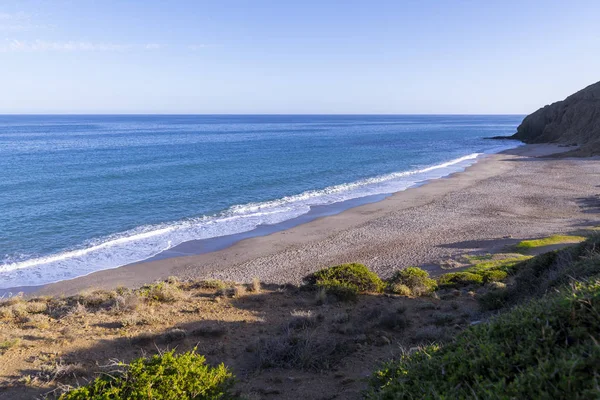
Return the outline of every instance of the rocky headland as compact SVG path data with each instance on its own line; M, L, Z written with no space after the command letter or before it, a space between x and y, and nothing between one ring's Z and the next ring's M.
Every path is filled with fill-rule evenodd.
M591 156L600 154L600 81L579 91L563 100L545 106L526 117L517 129L516 133L509 138L520 140L526 143L553 143L576 146L573 150L560 154L564 156Z

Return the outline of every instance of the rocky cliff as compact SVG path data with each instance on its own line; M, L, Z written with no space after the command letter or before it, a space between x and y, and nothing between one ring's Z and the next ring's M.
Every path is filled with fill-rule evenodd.
M526 143L558 143L568 145L578 144L578 148L563 154L581 156L600 155L600 82L597 82L560 101L544 107L526 117L518 128L516 133L511 138L520 140Z

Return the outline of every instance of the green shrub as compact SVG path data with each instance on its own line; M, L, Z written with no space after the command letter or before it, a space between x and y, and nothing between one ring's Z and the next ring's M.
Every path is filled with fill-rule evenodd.
M415 267L408 267L394 273L394 275L388 280L390 287L399 284L404 285L409 288L412 294L418 295L430 293L437 288L437 284L435 280L429 277L429 273L421 268Z
M445 288L458 287L473 285L480 285L483 283L483 279L482 275L469 272L453 272L441 275L438 279L438 285Z
M498 282L504 280L508 276L507 272L500 270L488 270L490 271L485 271L481 273L482 278L484 283L493 282Z
M358 296L360 293L357 287L353 285L345 283L324 283L318 286L325 291L326 294L330 294L334 296L339 300L344 302L357 301Z
M393 283L388 286L389 289L392 293L404 296L410 296L412 293L411 289L406 285L405 284L397 283Z
M121 400L146 399L181 400L229 399L234 398L229 392L233 384L233 374L222 364L214 368L205 364L205 358L193 351L178 355L174 355L174 350L160 355L156 355L149 359L143 358L137 359L128 365L124 365L125 369L122 374L116 376L104 375L98 378L86 386L81 387L61 395L60 400Z
M320 270L313 274L305 278L305 283L326 289L327 293L332 294L342 300L354 300L359 293L378 292L383 291L385 284L377 275L362 264L353 263L349 264L344 264Z
M174 285L167 282L157 282L157 283L146 285L139 289L138 293L141 297L146 298L149 302L171 303L176 301L180 298L182 293L180 289Z
M373 375L368 395L370 399L455 399L478 398L527 399L538 398L557 399L561 398L583 399L598 398L600 367L600 348L596 339L600 330L600 279L586 283L578 283L569 289L517 307L485 323L474 326L464 331L453 341L444 346L430 346L387 363Z

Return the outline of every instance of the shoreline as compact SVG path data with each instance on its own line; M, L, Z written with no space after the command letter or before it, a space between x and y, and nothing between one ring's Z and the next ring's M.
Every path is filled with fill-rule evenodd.
M351 183L337 184L321 189L310 190L276 200L241 205L242 208L253 205L275 207L274 213L286 214L286 207L277 210L278 200L296 202L307 208L299 214L292 207L287 210L292 213L284 218L274 218L280 222L269 222L269 218L256 221L244 230L236 233L224 233L212 232L218 236L197 239L196 236L205 236L182 224L172 223L166 227L160 224L155 226L149 231L122 236L115 234L116 238L101 240L91 247L68 250L54 254L8 264L8 269L1 274L7 279L0 289L0 296L17 292L31 292L50 284L71 280L104 270L111 270L125 266L170 258L197 255L224 249L231 246L241 240L266 235L307 223L324 216L335 215L350 208L382 200L396 193L425 184L434 180L447 177L466 168L492 153L485 151L465 155L420 169L411 169L358 180ZM143 242L140 255L135 242L138 237L160 235L171 230L175 232L174 247L169 239L168 245L159 241L152 244L157 248L150 252ZM219 222L219 215L223 220L239 218L234 213L233 217L224 217L224 212L208 217L217 219L207 223ZM110 248L119 242L131 241L128 248ZM328 194L328 190L345 193L339 196ZM96 255L105 257L97 262L94 253L105 253ZM69 266L68 259L74 257L75 265ZM497 152L508 147L504 145L492 150ZM322 201L311 201L314 196ZM251 210L249 214L245 217L254 217ZM227 210L233 210L238 206L231 206ZM67 260L66 266L60 261ZM369 186L370 190L360 189ZM519 146L513 142L512 147ZM162 238L163 242L170 237Z
M310 212L275 224L260 225L250 231L204 239L190 240L163 251L156 255L144 260L93 272L81 276L40 285L11 287L6 289L0 288L0 297L7 294L11 295L21 292L25 294L33 293L47 286L83 278L98 272L109 271L134 265L175 258L201 255L226 249L243 240L264 236L283 231L325 217L338 214L347 210L363 205L382 201L394 193L360 197L326 205L311 206ZM425 181L410 187L417 187L429 181Z
M87 288L112 288L120 285L134 287L173 275L183 278L214 278L227 280L250 281L255 275L265 282L282 283L289 282L298 283L306 274L322 267L342 262L363 262L384 275L410 264L425 265L456 254L451 243L429 243L416 241L405 246L393 246L394 233L385 228L381 238L372 237L358 248L350 246L347 239L365 231L372 235L378 236L376 225L388 222L408 222L408 215L402 216L394 215L400 213L424 216L431 204L442 203L446 195L459 195L467 189L477 189L478 183L498 179L510 172L514 172L518 164L526 164L533 160L543 164L566 164L574 176L579 176L582 168L600 171L600 163L590 159L564 159L532 158L566 150L553 145L529 145L486 156L463 171L410 188L361 205L351 205L342 211L317 213L310 221L293 221L282 230L272 226L262 226L259 234L244 233L245 237L227 245L228 238L217 238L211 243L203 243L207 252L200 254L156 259L92 273L85 276L42 286L29 288L36 294L72 294ZM498 229L496 235L472 234L482 244L463 248L468 251L484 251L510 244L516 239L502 239L507 236L524 238L566 231L585 224L600 223L600 216L594 214L587 222L582 220L582 214L552 222L554 226L529 226L527 234L517 229ZM420 229L424 229L431 235L431 227L423 226L446 219L442 214L435 218L426 218L427 224L420 223ZM583 195L593 190L594 185L589 185L578 192ZM398 260L390 260L389 253L397 253ZM549 192L546 197L554 197Z

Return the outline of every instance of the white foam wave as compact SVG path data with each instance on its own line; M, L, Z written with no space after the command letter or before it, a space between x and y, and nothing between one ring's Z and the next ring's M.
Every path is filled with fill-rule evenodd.
M297 217L308 212L312 206L329 204L371 195L393 193L427 180L440 178L461 170L474 163L481 153L474 153L450 161L420 169L398 172L365 179L351 183L336 185L320 190L313 190L271 201L234 206L218 215L208 216L170 223L142 227L89 243L79 248L52 255L15 262L0 263L0 288L9 288L19 286L39 285L73 278L101 270L113 268L147 259L186 241L210 238L250 231L260 225L277 223Z

